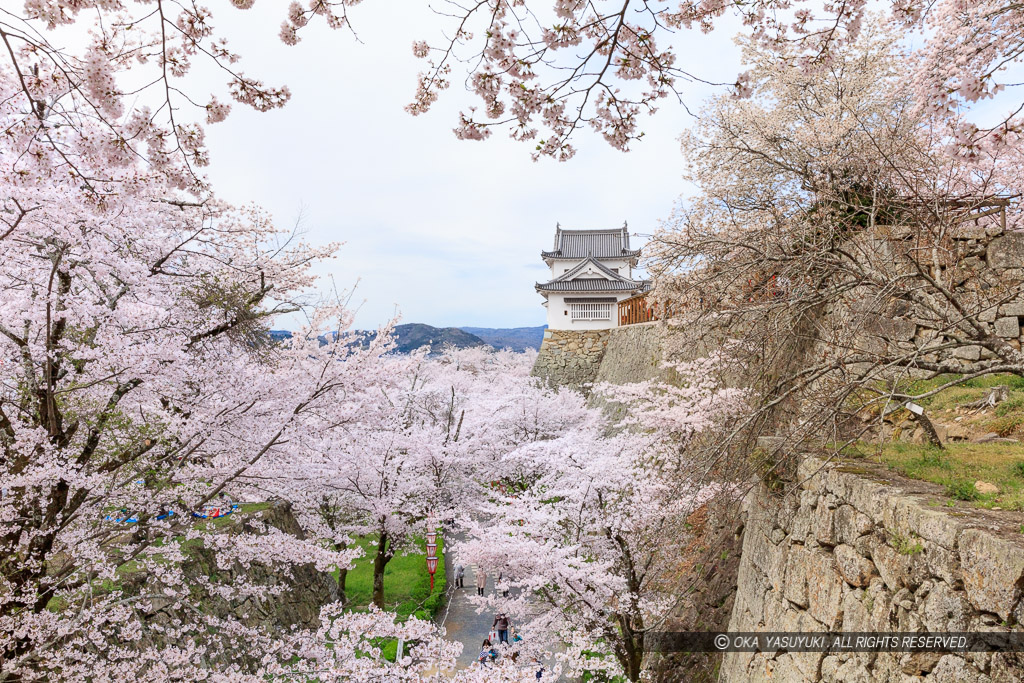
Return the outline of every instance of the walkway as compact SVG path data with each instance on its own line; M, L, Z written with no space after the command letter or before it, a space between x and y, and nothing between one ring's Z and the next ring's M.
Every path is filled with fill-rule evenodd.
M489 635L494 619L493 611L486 610L478 615L475 605L471 601L471 597L476 595L476 579L479 569L475 564L465 568L464 588L455 588L455 563L447 551L444 555L447 580L447 604L436 616L435 621L446 629L446 639L461 642L464 648L457 661L458 668L463 669L476 665L482 642ZM453 547L455 543L464 539L462 532L453 535L445 534L445 548ZM494 595L496 574L488 574L485 591L488 596ZM510 592L510 597L518 593L518 588ZM529 664L524 664L523 669L530 669Z
M476 661L482 642L490 632L494 616L488 612L477 614L476 608L470 601L470 596L476 595L476 575L479 570L474 564L466 569L464 580L465 587L461 589L455 588L454 567L449 573L448 585L449 597L447 609L439 613L437 621L445 627L448 639L462 642L464 647L458 661L459 667L468 667ZM489 596L494 590L494 576L488 576L486 592Z

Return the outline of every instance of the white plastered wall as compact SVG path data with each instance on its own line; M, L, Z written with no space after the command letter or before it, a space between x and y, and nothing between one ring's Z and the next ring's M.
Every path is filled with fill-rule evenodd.
M586 292L568 292L566 293L548 293L548 328L555 329L588 330L605 329L617 327L617 302L627 298L632 294L628 292L618 293ZM612 305L611 319L606 321L590 320L572 320L569 314L569 305L564 301L567 297L572 299L589 298L616 298L616 303Z

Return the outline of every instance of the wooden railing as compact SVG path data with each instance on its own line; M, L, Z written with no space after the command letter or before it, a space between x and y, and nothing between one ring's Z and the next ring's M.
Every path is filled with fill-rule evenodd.
M653 302L648 301L647 295L643 294L618 302L618 321L619 326L649 322L661 319L661 305Z

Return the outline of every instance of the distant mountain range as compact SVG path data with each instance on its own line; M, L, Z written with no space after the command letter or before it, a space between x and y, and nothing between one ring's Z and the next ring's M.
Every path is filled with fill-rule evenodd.
M398 324L395 329L396 352L407 353L428 345L437 350L447 346L466 348L489 345L497 349L510 349L517 352L522 352L529 348L539 349L545 326L516 328L449 327L439 328L420 323ZM272 330L269 335L277 342L291 337L291 332L284 330ZM372 336L372 332L365 333Z
M476 336L494 348L501 349L507 348L519 352L531 348L536 350L540 348L546 326L538 326L536 327L502 328L465 327L459 329Z
M396 345L396 351L400 353L407 353L428 345L438 351L447 346L453 346L457 348L467 348L486 345L482 338L458 328L451 327L439 328L420 323L398 324L394 329Z

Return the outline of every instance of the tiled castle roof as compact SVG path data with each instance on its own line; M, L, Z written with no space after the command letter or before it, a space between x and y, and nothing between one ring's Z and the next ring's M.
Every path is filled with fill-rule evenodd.
M637 281L626 278L605 266L593 256L588 256L580 264L558 277L546 283L536 283L535 288L540 292L576 292L580 291L599 292L645 291L651 287L648 281ZM607 278L593 277L575 277L589 265L593 265L597 271L607 276Z
M631 250L629 244L629 235L625 225L621 228L606 230L564 230L558 227L556 231L553 251L541 251L542 259L583 259L591 256L598 259L630 259L638 257L641 250Z
M556 282L537 284L536 289L542 292L579 292L583 291L594 292L647 291L650 287L649 281L638 282L634 281L618 282L597 278L583 278L572 281L558 283Z

